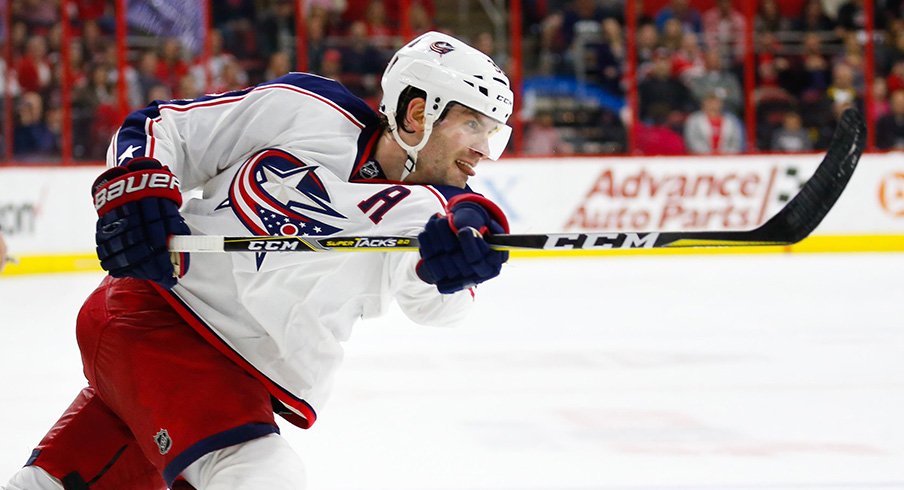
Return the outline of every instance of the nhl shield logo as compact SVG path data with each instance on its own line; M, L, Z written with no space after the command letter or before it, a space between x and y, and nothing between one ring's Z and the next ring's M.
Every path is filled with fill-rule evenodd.
M378 176L380 172L376 163L372 160L366 163L360 170L359 172L364 178L368 179L372 179Z
M166 429L161 429L154 437L155 442L161 455L167 454L171 448L172 444L172 441Z

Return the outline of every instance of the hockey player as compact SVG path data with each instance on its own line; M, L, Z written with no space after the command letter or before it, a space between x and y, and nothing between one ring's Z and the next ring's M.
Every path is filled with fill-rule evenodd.
M114 137L107 155L108 168L91 189L99 217L96 234L100 264L111 273L86 301L77 318L76 331L88 384L5 488L10 489L123 490L176 488L285 490L304 488L305 473L301 460L278 433L273 412L302 428L311 427L326 398L354 320L378 315L394 300L414 322L441 325L461 321L473 300L473 286L498 275L508 253L490 250L482 236L508 231L501 209L466 186L483 158L496 159L507 144L513 97L507 78L488 57L451 36L428 32L397 51L383 74L382 118L333 80L296 72L249 89L188 100L157 102L130 115ZM420 253L293 253L187 254L171 257L166 244L173 234L249 235L357 235L420 234ZM181 206L183 191L199 194Z

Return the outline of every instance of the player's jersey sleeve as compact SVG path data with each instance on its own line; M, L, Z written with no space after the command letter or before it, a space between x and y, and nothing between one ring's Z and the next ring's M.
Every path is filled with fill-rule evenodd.
M243 90L201 97L193 100L157 101L129 115L115 135L107 151L107 166L122 165L134 157L147 156L158 159L179 177L184 191L202 186L230 166L239 165L264 148L276 147L286 149L303 158L307 157L325 166L338 175L349 175L358 150L358 141L364 127L375 127L376 115L368 106L335 81L309 74L291 73L280 78Z

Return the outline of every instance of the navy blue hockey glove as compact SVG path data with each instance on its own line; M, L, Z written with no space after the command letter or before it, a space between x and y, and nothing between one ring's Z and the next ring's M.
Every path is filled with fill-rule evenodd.
M508 233L508 222L502 211L494 203L477 194L465 194L454 197L447 205L447 214L443 216L438 214L429 219L424 230L418 235L421 259L417 265L417 274L425 282L436 285L440 293L449 294L468 288L497 276L509 256L508 251L493 251L482 237L489 234Z
M168 289L175 285L178 277L182 277L189 269L188 253L171 254L168 250L168 239L173 235L189 235L190 231L179 212L182 201L178 179L157 160L150 158L136 158L123 166L111 168L99 176L92 186L95 206L99 217L96 229L97 254L102 268L115 277L130 277L154 281Z

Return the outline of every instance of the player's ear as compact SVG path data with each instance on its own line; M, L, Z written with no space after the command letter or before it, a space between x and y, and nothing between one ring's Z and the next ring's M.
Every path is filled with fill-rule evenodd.
M423 131L424 127L425 99L420 97L411 99L406 109L405 120L405 128L415 132Z

